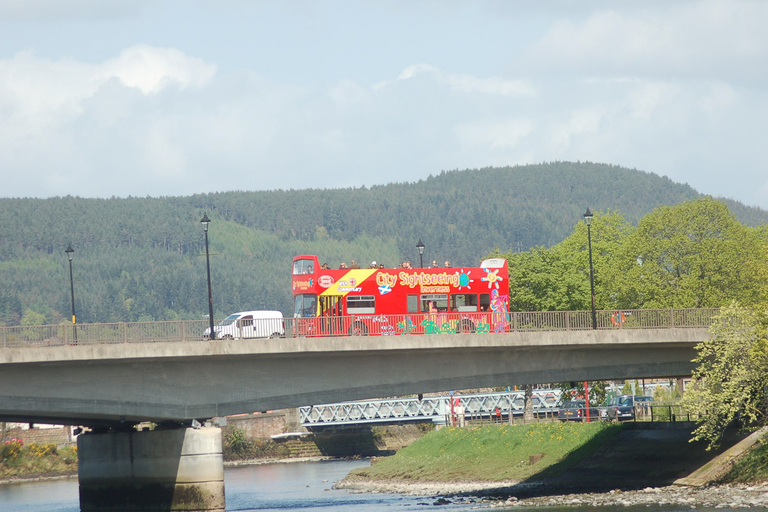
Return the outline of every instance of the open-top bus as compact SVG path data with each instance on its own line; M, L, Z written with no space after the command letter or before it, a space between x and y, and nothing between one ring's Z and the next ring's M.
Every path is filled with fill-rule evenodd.
M322 269L315 255L302 255L294 257L292 271L292 292L294 296L294 335L304 336L351 335L386 335L479 332L503 332L509 329L508 300L508 278L507 261L502 258L485 259L479 267L419 268Z

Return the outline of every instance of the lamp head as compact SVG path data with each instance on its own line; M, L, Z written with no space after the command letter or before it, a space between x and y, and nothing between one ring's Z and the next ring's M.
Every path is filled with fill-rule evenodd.
M586 211L587 212L583 215L584 217L585 223L589 226L591 223L593 216L593 215L588 207Z
M420 255L423 255L425 247L425 246L421 240L420 238L416 246Z
M71 243L70 243L65 251L65 252L67 255L69 261L71 261L73 260L73 256L74 250L71 246Z
M210 220L207 216L207 214L204 214L204 215L200 222L201 222L202 225L205 232L207 232L210 221Z

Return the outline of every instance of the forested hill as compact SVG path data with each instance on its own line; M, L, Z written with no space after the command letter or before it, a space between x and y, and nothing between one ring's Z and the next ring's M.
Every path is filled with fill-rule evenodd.
M444 172L421 182L359 188L229 192L180 197L87 199L67 196L47 199L0 198L0 281L0 322L9 325L24 323L57 323L69 317L70 308L68 263L64 250L70 242L75 251L73 265L78 322L95 322L201 318L208 312L203 237L200 220L205 212L210 218L211 269L216 317L241 309L278 309L288 314L291 310L289 265L294 254L313 253L332 265L355 259L360 262L375 260L391 267L408 258L418 265L417 242L420 238L426 246L424 262L449 260L456 265L474 265L496 248L505 251L558 243L572 232L588 206L593 211L619 211L633 224L657 206L676 204L700 196L693 188L650 173L603 164L561 163ZM725 201L740 221L753 226L768 222L768 212L731 201Z

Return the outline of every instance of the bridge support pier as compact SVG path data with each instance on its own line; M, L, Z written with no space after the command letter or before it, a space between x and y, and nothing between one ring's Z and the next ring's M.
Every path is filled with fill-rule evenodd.
M115 512L119 511L148 512L170 511L225 512L224 476L221 429L212 427L194 428L181 427L146 431L87 433L78 437L80 508L82 512Z

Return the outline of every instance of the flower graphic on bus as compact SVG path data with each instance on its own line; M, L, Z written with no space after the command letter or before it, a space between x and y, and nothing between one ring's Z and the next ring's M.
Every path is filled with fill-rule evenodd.
M461 272L459 274L459 284L458 289L460 290L465 287L468 289L471 289L471 283L475 281L470 278L471 270L465 273L464 269L461 269Z
M498 275L500 268L492 271L487 268L482 268L486 272L486 276L481 278L481 281L488 282L488 289L494 288L498 290L499 288L499 282L504 281L503 277Z

